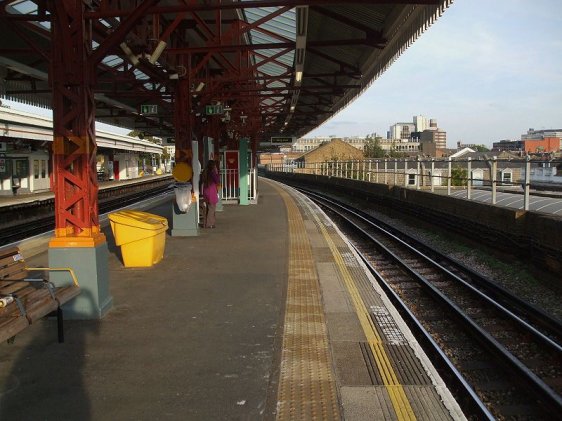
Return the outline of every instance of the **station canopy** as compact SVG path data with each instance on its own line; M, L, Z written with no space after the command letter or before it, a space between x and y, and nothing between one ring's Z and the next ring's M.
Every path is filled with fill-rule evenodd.
M302 0L271 1L187 0L86 0L73 2L83 5L83 30L87 35L86 55L96 58L92 80L97 121L128 128L161 137L174 136L174 104L179 82L188 80L190 93L190 123L196 132L212 122L225 133L246 135L245 130L263 140L273 137L301 137L317 127L354 100L380 76L405 49L444 12L453 0L366 1ZM51 58L54 50L62 47L51 42L51 20L55 1L35 0L2 0L0 6L0 93L5 98L52 109L50 73L54 71Z

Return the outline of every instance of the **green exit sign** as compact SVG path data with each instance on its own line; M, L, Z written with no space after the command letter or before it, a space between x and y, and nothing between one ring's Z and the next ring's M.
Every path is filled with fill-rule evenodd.
M214 105L206 105L205 108L205 114L208 115L216 115L223 114L224 112L224 108L222 104L218 104Z
M141 114L157 114L158 112L158 106L156 105L141 105Z

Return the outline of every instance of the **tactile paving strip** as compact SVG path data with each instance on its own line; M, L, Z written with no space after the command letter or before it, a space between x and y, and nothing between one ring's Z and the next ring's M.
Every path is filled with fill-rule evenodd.
M345 244L340 236L334 235L333 225L326 220L322 212L316 210L309 200L304 199L303 203L307 213L311 215L324 238L331 252L336 265L341 275L354 307L367 340L362 350L364 357L371 355L371 363L367 362L371 367L369 374L374 384L382 384L390 399L391 405L398 420L415 420L416 418L403 386L400 382L397 373L385 348L384 338L375 325L369 312L369 307L362 296L361 291L354 280L352 273L359 269L358 265L353 263L351 255L345 249Z
M289 257L287 302L285 316L277 408L277 420L341 420L334 373L332 368L324 314L320 294L320 289L311 247L300 212L293 200L285 191L276 187L283 199L287 208L289 224Z

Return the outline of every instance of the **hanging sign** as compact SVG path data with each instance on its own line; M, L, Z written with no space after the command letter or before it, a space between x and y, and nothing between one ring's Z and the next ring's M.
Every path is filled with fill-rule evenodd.
M208 115L216 115L223 114L224 112L224 108L222 104L217 104L213 105L206 105L205 108L205 114Z
M156 114L158 113L158 106L156 105L141 105L141 114L147 115Z

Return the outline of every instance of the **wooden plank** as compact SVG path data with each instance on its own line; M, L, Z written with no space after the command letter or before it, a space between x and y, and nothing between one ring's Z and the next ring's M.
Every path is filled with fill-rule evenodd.
M16 280L23 279L29 275L25 267L25 263L19 263L4 267L0 271L0 279L5 280Z
M25 272L25 262L22 255L17 248L10 248L7 250L0 251L0 278L7 278L11 276L17 275L18 273Z
M7 307L4 309L9 309L3 313L0 317L0 329L7 324L12 323L14 318L15 319L22 317L21 313L15 304L13 307Z
M80 294L81 291L79 287L74 286L70 286L68 287L58 288L56 292L56 296L60 304L62 305L66 303Z
M18 255L22 255L17 247L10 247L5 249L0 250L0 267L2 267L6 265L11 262L14 262L14 256ZM22 257L21 261L22 259L23 261L23 255Z
M58 303L49 296L36 299L29 303L26 309L28 318L33 322L42 318L58 308Z
M28 283L23 281L21 282L12 282L11 285L7 285L0 289L0 293L4 295L15 294L22 297L28 294L37 289Z
M25 317L20 317L15 319L10 323L8 325L4 326L0 330L0 343L7 340L19 333L30 325Z

